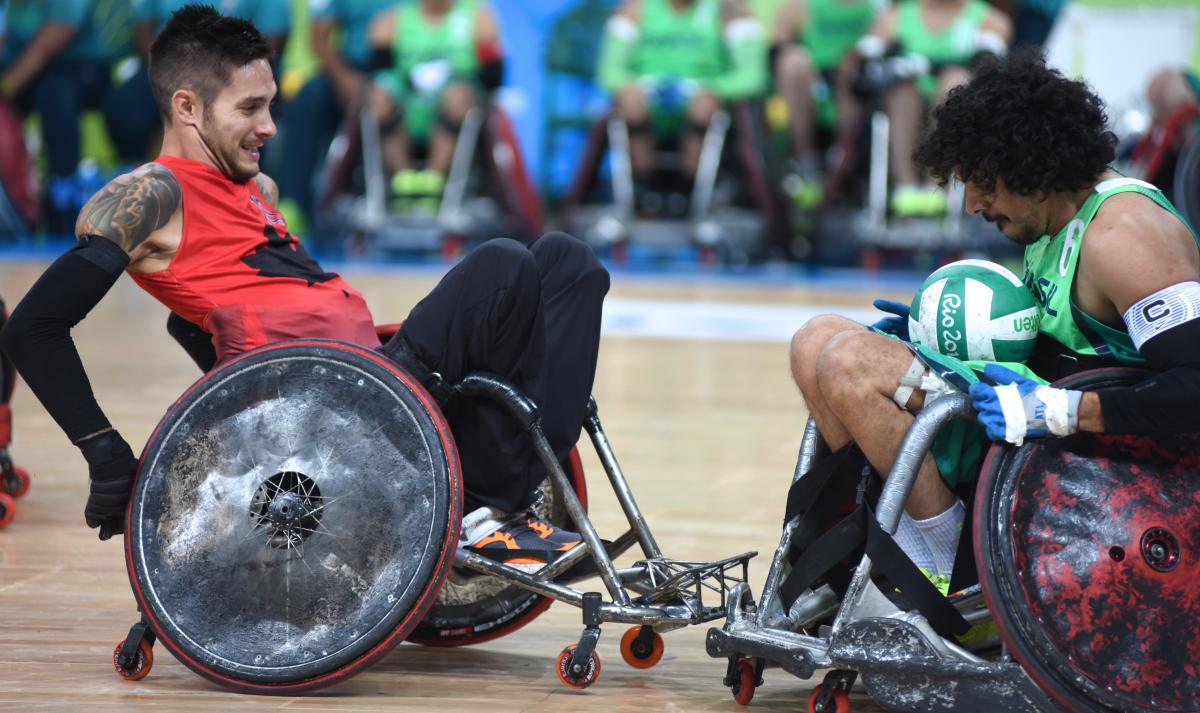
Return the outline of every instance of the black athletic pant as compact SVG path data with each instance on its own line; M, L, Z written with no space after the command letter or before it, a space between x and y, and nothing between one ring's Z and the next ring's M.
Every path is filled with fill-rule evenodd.
M0 352L0 405L8 403L11 399L16 377L15 368L7 356ZM5 305L2 298L0 298L0 331L4 326L8 316Z
M451 270L426 297L413 308L399 332L382 350L402 361L405 350L415 356L423 366L453 385L472 371L490 372L508 381L538 404L543 431L561 461L580 436L587 401L592 389L598 353L602 303L609 286L609 276L587 245L564 233L548 233L527 247L511 239L495 239L482 244ZM459 396L442 407L459 449L464 478L466 512L485 504L506 512L516 512L531 504L534 491L546 475L528 435L498 404Z

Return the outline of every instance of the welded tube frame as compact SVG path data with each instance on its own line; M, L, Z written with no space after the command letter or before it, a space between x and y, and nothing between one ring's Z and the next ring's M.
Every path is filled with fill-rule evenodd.
M953 419L965 416L972 412L970 399L964 394L950 392L926 404L916 416L905 436L891 470L884 483L875 514L879 526L888 535L895 534L904 506L910 494L921 466L940 428ZM869 556L864 554L854 572L833 623L831 636L835 636L850 620L862 597L872 569Z
M621 220L626 221L633 219L635 209L635 201L629 128L624 120L615 116L607 120L606 127L610 149L610 177L615 207Z
M451 162L437 216L440 225L450 225L461 210L465 195L471 167L478 145L478 139L485 120L483 108L476 106L469 109L464 118L457 136Z
M589 397L584 425L613 488L615 496L639 542L647 559L662 559L664 556L651 531L649 525L637 504L627 479L617 461L615 453L603 430L598 414L598 407L594 397Z
M722 109L713 114L703 138L692 190L690 218L694 221L699 221L706 217L710 212L716 181L720 166L721 156L732 120L728 112Z

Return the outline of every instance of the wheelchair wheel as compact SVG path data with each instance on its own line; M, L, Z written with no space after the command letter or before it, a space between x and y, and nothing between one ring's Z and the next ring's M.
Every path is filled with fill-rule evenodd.
M458 646L478 644L508 635L532 621L549 608L554 600L528 591L499 578L454 569L425 618L408 638L410 642L431 646ZM570 528L572 524L561 496L547 477L541 486L541 495L535 509L542 518L558 526ZM567 473L583 505L587 506L586 485L581 461L577 450L572 449L565 464Z
M129 507L126 558L134 595L153 631L182 663L213 682L244 693L292 694L331 685L353 676L405 639L431 605L453 559L461 520L461 475L450 431L429 395L397 365L365 348L331 341L307 340L281 343L250 352L204 376L168 412L146 445Z
M1196 672L1196 641L1200 640L1200 606L1194 593L1200 575L1200 483L1200 434L1172 434L1153 437L1082 434L1068 438L1032 441L1019 448L993 447L985 462L976 493L975 547L983 591L1004 641L1030 677L1061 706L1072 711L1130 710L1153 711L1200 711L1200 677ZM1123 368L1081 373L1060 383L1071 388L1093 389L1134 383L1145 373Z

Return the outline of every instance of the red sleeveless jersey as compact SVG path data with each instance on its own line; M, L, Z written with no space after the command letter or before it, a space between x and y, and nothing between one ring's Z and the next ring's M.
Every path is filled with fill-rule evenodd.
M335 273L324 272L287 230L284 219L262 196L253 180L238 184L204 163L162 155L155 161L171 170L181 187L183 219L180 246L166 269L152 273L129 273L135 282L172 311L212 334L218 357L222 361L259 346L290 338L331 338L373 347L379 346L370 312L362 296Z

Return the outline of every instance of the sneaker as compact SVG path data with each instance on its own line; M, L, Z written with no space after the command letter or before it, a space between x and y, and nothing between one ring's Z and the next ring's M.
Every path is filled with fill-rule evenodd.
M922 189L914 186L899 186L893 190L890 202L892 213L898 217L913 217L926 215L927 203L925 193Z
M493 508L482 507L464 517L460 546L486 552L488 556L527 572L533 572L545 565L553 557L552 553L569 551L583 540L578 534L559 529L530 513L507 515ZM506 551L512 551L512 557L505 556Z

